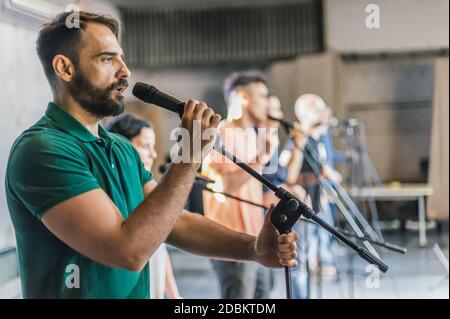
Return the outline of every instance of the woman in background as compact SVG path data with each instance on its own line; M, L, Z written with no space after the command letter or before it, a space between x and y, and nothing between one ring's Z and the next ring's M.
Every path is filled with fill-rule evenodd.
M148 121L131 114L126 114L114 120L108 126L109 131L115 133L119 134L127 138L136 149L146 169L150 172L154 161L158 157L155 148L155 133ZM169 255L165 244L162 244L152 256L150 259L150 293L151 299L164 299L165 297L169 299L181 299L178 288L175 280Z

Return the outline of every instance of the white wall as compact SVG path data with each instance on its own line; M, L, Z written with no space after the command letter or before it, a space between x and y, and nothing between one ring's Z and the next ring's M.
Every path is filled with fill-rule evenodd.
M5 49L0 50L0 85L2 92L0 96L0 126L1 130L0 141L0 248L12 240L13 234L10 225L5 196L4 181L7 160L11 144L20 133L39 119L45 109L46 104L51 98L50 91L39 61L34 51L34 44L36 36L36 32L24 29L17 26L0 22L0 39Z
M325 12L327 48L341 52L355 52L364 53L368 52L418 50L449 48L449 0L443 0L325 0ZM365 24L367 14L365 10L367 5L372 3L378 4L380 9L380 29L368 29Z
M52 98L50 89L35 50L35 43L39 25L43 22L19 13L11 12L4 7L5 1L0 1L0 42L2 46L0 53L0 133L0 248L10 244L14 241L14 235L7 208L4 183L5 173L8 156L12 143L20 134L24 130L37 121L44 113L47 104ZM117 16L117 10L106 1L88 1L80 8L107 13Z

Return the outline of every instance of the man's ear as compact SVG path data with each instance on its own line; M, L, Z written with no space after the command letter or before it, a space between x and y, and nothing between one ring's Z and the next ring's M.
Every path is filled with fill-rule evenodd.
M70 82L72 78L74 75L74 66L71 60L65 56L60 54L55 56L54 57L52 61L52 65L56 75L58 78L65 82Z

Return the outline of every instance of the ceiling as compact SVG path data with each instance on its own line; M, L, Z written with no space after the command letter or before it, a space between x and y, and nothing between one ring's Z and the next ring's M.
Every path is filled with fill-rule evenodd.
M271 5L269 4L276 5L294 3L311 2L316 0L113 0L111 1L120 7L154 7L159 8L196 7L227 7L246 6Z

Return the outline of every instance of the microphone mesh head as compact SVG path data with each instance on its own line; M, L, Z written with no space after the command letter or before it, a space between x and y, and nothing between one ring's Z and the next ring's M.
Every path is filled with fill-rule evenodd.
M138 98L146 102L151 103L153 102L154 98L155 95L158 90L153 86L145 83L139 82L137 82L134 86L132 92L133 95Z

